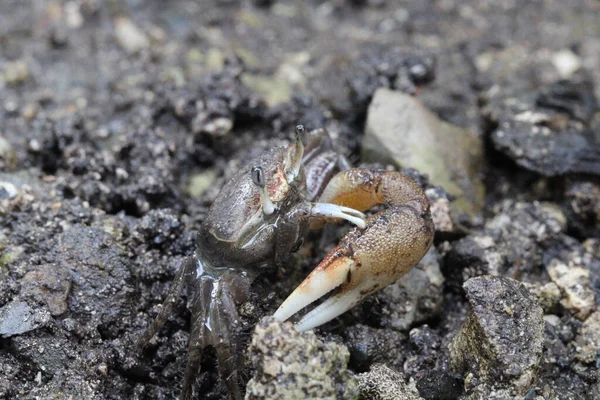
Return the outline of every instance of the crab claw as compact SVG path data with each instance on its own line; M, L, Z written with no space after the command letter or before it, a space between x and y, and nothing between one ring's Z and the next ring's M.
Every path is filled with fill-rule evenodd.
M397 173L375 173L356 170L350 170L344 172L335 184L338 197L332 196L326 200L338 201L344 197L340 193L372 193L371 200L363 198L354 202L363 202L358 208L366 209L375 203L385 202L389 208L369 217L364 230L355 229L345 236L337 247L328 254L323 260L283 303L273 316L279 320L286 320L302 309L331 292L331 296L303 317L295 326L300 330L305 331L321 325L349 310L370 294L394 282L406 273L421 260L433 242L434 228L425 194L408 178ZM376 199L382 192L385 199ZM403 183L400 187L397 182Z
M395 206L369 218L366 229L362 231L356 229L349 233L342 241L313 271L282 304L274 315L276 319L286 320L300 310L337 288L339 290L303 317L295 326L300 330L308 330L321 325L349 310L370 294L396 281L420 261L432 244L433 227L427 219L410 206Z

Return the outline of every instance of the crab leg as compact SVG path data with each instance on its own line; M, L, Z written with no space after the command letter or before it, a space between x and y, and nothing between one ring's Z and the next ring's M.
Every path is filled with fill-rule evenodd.
M349 310L370 294L396 281L420 261L432 244L434 228L429 209L429 203L423 191L412 179L398 172L375 171L359 169L349 169L335 176L325 189L319 201L336 204L362 211L366 210L378 204L387 204L388 208L368 218L365 230L355 229L343 238L338 246L327 255L324 259L281 305L274 315L278 320L286 320L305 307L336 289L333 295L303 317L295 326L301 330L308 330L321 325Z

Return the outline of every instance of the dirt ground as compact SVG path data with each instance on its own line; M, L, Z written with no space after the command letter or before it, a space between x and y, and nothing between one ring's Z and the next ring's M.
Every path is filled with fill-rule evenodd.
M189 336L189 314L183 300L165 327L140 356L131 346L156 315L178 266L195 248L195 233L222 185L247 161L271 146L289 143L296 124L328 128L338 148L355 165L361 164L361 146L371 95L381 86L414 94L440 118L471 131L484 142L481 176L487 193L480 212L461 221L464 230L437 236L435 244L443 280L436 298L427 300L414 319L405 324L394 308L390 293L375 296L341 319L318 331L319 338L346 345L350 351L349 370L359 374L378 361L390 365L408 381L425 382L432 370L444 385L436 393L417 385L423 398L511 398L494 392L484 377L453 369L448 345L466 321L470 304L461 286L468 278L488 273L522 280L540 300L544 314L543 351L526 399L600 399L598 345L592 322L600 299L600 182L600 114L596 98L600 97L600 6L597 1L474 1L312 0L300 3L292 0L114 1L89 0L51 1L2 0L0 10L0 399L172 399L180 392ZM535 164L538 142L517 139L507 144L503 140L526 129L509 123L518 113L509 100L532 93L548 93L546 102L567 115L569 135L550 150L565 148L554 165L570 160L572 137L588 139L586 164L572 163L562 168ZM344 232L344 227L310 234L297 257L297 269L277 269L254 282L256 305L243 319L248 341L259 318L271 313ZM208 350L196 384L200 399L223 399L223 386L216 371L214 351ZM556 276L559 262L583 279L574 283ZM566 96L546 91L562 79L572 83ZM494 244L482 251L483 237L492 238ZM502 261L497 269L492 268L492 256ZM543 290L550 288L557 291L555 300ZM545 211L549 203L560 216ZM458 381L461 390L450 391Z

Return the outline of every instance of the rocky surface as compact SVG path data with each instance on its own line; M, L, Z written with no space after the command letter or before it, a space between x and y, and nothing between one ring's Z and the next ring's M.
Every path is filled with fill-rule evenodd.
M481 211L466 218L455 211L460 202L452 183L438 181L430 167L440 167L440 159L403 170L427 189L437 231L434 251L410 275L310 335L300 335L283 326L260 325L259 330L276 329L285 339L263 338L241 375L253 382L250 390L295 390L290 380L279 386L259 366L282 355L269 350L283 345L292 354L307 354L328 367L309 379L336 398L344 393L385 396L398 389L406 398L443 399L598 399L598 306L600 302L600 184L598 174L600 70L599 7L594 0L527 2L464 1L310 0L301 6L293 0L246 0L102 2L85 0L24 2L0 1L0 390L0 398L164 399L178 396L186 360L190 327L185 298L176 304L170 320L140 355L132 345L156 316L175 272L195 247L195 233L222 185L250 158L272 146L289 143L295 124L328 128L336 148L355 165L394 169L386 160L408 148L395 135L369 163L361 159L366 135L380 134L364 128L384 123L367 115L375 93L388 93L418 107L420 115L457 137L428 144L453 156L482 158L480 164L459 187L485 185L486 201L477 201ZM290 265L264 273L252 286L252 301L238 305L246 348L258 319L271 313L348 229L345 224L310 234ZM215 348L205 350L195 390L208 400L223 399L225 390L216 368ZM544 322L523 336L532 338L519 358L496 335L491 323L511 337L540 304ZM483 275L494 282L513 282L503 295L491 290L481 295L487 300L494 294L504 302L477 309L473 290L465 297L464 284ZM449 350L457 335L485 316L481 331L490 351L460 345L464 359ZM463 145L466 131L482 142L484 150ZM405 113L398 126L423 122ZM411 147L410 156L423 159L425 155ZM475 366L466 362L476 357L487 362ZM525 312L514 313L525 302L531 306Z
M313 332L300 333L294 329L291 323L281 323L268 318L262 320L256 327L249 350L255 373L247 385L246 399L297 399L304 398L341 399L358 399L358 384L352 372L347 369L349 354L347 347L330 342L322 343Z
M511 279L484 275L479 277L469 279L463 286L470 304L470 313L465 323L450 344L450 357L453 369L469 375L469 380L476 380L490 386L505 385L512 389L512 396L522 396L526 394L536 379L542 353L544 323L542 309L523 284Z

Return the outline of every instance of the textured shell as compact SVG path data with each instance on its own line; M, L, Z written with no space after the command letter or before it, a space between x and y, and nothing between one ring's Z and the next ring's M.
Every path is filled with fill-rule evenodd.
M212 205L204 222L206 230L216 238L223 241L232 242L239 240L243 228L252 216L258 212L262 206L259 190L253 183L251 179L250 171L253 166L259 166L263 168L266 178L270 197L274 202L284 198L290 188L285 178L284 169L288 155L289 147L278 147L264 153L260 156L252 160L233 177L223 188Z

